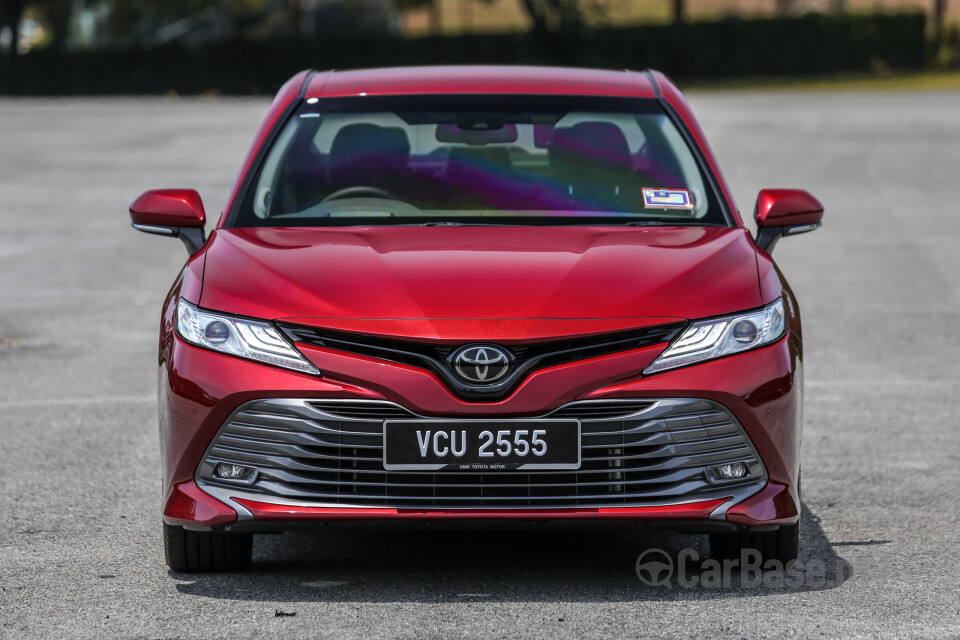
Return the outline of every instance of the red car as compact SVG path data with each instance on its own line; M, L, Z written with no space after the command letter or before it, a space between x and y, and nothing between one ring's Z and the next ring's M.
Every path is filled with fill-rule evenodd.
M163 469L166 561L175 572L239 569L251 561L253 533L332 523L584 523L654 524L709 533L713 555L733 558L749 546L768 558L788 561L798 554L803 337L797 301L769 254L779 238L820 227L822 204L802 190L762 190L756 204L757 237L748 232L700 127L678 89L661 73L551 68L454 66L300 73L282 87L259 130L221 218L208 238L200 196L188 189L147 191L129 207L135 229L182 239L191 255L163 303L159 359L159 416Z

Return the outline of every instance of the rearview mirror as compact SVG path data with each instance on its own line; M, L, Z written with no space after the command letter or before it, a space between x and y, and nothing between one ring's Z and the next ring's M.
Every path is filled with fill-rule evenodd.
M758 228L756 240L757 244L768 253L772 251L780 237L808 232L821 227L824 209L822 204L813 196L806 191L797 189L764 189L759 192L755 212L755 218Z
M200 196L197 191L190 189L159 189L145 192L130 205L129 212L133 228L146 233L180 238L191 255L200 249L205 242L204 226L205 222L205 212Z

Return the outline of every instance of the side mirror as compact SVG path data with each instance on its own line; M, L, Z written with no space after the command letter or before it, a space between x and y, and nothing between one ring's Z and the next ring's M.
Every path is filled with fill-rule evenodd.
M140 196L130 205L129 212L133 228L146 233L180 238L191 255L199 250L205 242L204 226L205 222L205 214L201 198L197 191L190 189L160 189L147 191Z
M756 240L757 244L768 253L772 251L780 237L799 234L815 230L821 226L824 209L822 204L813 196L806 191L795 189L764 189L759 192L755 212L755 218L758 229Z

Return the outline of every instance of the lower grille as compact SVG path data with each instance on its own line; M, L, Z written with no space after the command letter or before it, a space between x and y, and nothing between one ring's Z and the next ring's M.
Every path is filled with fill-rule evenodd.
M230 494L267 502L281 502L328 506L349 506L427 509L514 508L560 508L673 504L725 497L763 483L767 476L756 452L737 420L719 404L697 399L648 399L585 401L568 404L550 413L550 417L577 418L581 421L582 467L574 471L422 472L384 471L382 462L383 420L419 417L402 407L385 401L273 399L251 402L240 407L222 427L207 452L196 476L200 486L230 488ZM705 469L730 462L744 462L750 470L749 477L730 486L710 484ZM255 466L260 470L253 485L242 486L214 477L214 468L221 462Z

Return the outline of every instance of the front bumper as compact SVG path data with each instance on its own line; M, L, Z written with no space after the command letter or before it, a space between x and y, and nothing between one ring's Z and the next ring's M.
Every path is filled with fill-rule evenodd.
M314 348L303 351L325 373L323 378L277 369L198 349L173 338L160 369L160 425L164 456L165 522L196 528L227 528L269 530L323 522L569 521L676 523L678 528L767 527L796 522L799 511L795 486L800 435L801 373L798 341L789 336L767 348L653 376L638 377L638 373L657 356L658 348L639 349L541 370L529 376L508 398L496 403L468 403L454 397L435 376L420 369ZM418 415L457 417L526 417L546 414L572 402L603 399L698 400L727 413L741 430L759 465L751 483L709 490L648 497L633 494L633 500L597 500L484 504L479 501L459 503L330 499L329 493L307 496L212 484L204 460L215 450L211 445L245 404L271 398L322 399L359 399L394 403Z

